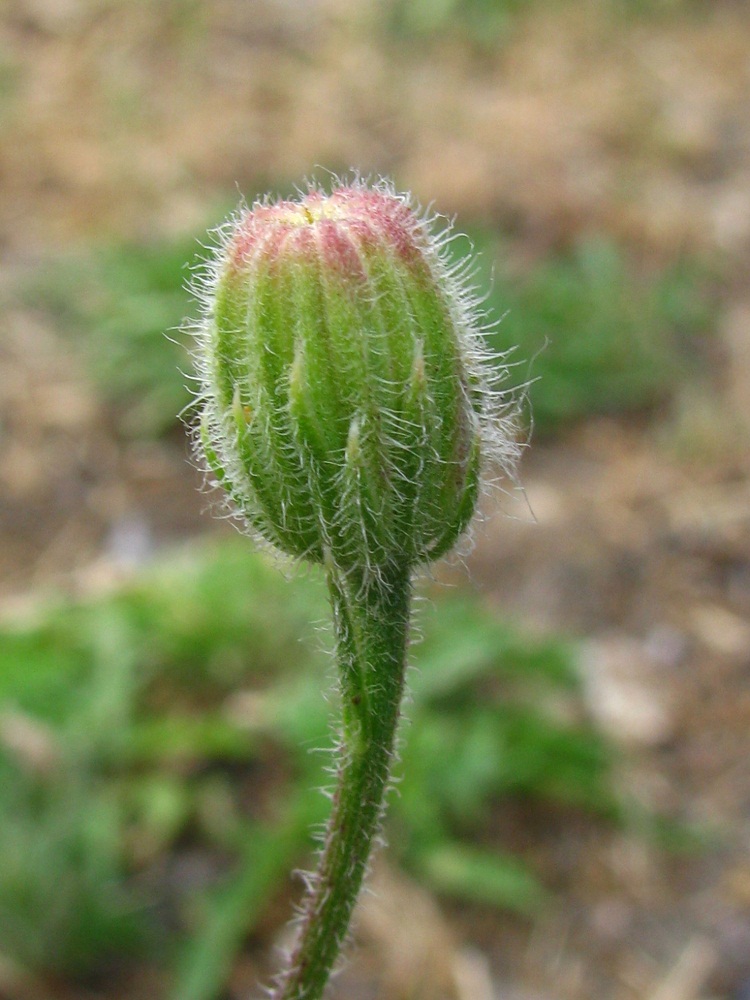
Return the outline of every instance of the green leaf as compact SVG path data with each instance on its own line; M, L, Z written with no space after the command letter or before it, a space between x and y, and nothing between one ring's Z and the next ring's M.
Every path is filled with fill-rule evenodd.
M547 893L525 865L511 855L485 851L447 842L438 847L424 851L416 859L415 864L430 886L439 893L466 901L479 903L531 915L537 912L547 899Z

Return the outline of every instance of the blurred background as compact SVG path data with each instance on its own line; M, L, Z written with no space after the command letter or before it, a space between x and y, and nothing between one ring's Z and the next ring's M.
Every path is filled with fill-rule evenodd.
M0 16L0 849L0 998L19 1000L250 1000L273 969L299 883L290 870L311 863L310 827L325 818L324 772L333 699L325 597L314 574L288 580L224 520L213 518L178 415L190 401L189 339L178 326L194 310L184 287L206 235L239 201L350 170L382 174L459 224L454 253L479 252L478 284L499 324L489 338L499 351L516 345L514 380L529 384L533 431L518 490L489 508L472 555L423 584L398 791L391 799L386 840L358 917L355 948L330 997L369 1000L744 1000L750 995L750 311L750 10L742 0L4 0Z

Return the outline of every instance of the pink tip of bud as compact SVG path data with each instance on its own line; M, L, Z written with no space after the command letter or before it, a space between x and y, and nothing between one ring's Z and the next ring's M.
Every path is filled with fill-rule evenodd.
M262 260L272 266L279 259L317 260L347 276L360 279L365 275L363 257L379 251L393 254L406 263L413 265L420 260L424 242L417 217L405 202L389 192L353 186L338 188L329 197L315 190L303 196L299 202L285 200L272 205L257 204L241 216L227 248L229 264L232 270L241 270L251 259Z

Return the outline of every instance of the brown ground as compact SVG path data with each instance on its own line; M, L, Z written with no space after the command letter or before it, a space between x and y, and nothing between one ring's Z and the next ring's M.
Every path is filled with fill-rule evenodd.
M6 265L0 288L4 322L0 353L0 590L5 600L52 582L65 582L112 550L128 525L146 524L159 544L210 529L181 438L154 445L124 443L111 432L108 413L37 312L13 299L17 277L82 239L118 236L155 237L196 228L236 183L249 197L277 179L296 179L319 165L386 172L445 213L504 226L521 260L564 244L579 232L603 228L637 248L644 260L665 261L686 248L713 255L725 275L719 314L720 360L707 388L685 392L672 411L640 424L593 420L554 443L531 446L522 471L529 503L507 504L515 520L492 515L469 562L472 575L503 612L532 628L582 636L588 702L599 723L624 747L621 786L646 804L714 831L707 851L674 857L635 833L611 832L571 816L539 816L526 842L560 899L539 925L440 906L382 861L360 923L361 948L332 995L367 1000L585 1000L740 1000L750 988L750 317L746 278L750 249L750 18L744 2L695 3L696 12L611 22L602 3L554 4L525 15L497 51L478 51L461 39L385 45L375 32L377 3L171 0L162 4L68 0L9 0L0 16L0 245ZM231 997L248 997L257 971L251 955L236 969Z

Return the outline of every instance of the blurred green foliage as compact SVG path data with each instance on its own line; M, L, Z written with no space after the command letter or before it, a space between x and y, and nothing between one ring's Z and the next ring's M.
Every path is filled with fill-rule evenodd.
M17 60L13 58L9 50L0 41L0 124L4 125L12 118L16 108L16 104L19 88L19 80L21 73Z
M512 18L529 5L523 0L391 0L387 20L388 28L397 35L417 36L427 36L457 29L476 42L485 45L496 42L512 24Z
M555 6L562 8L575 6L577 0L470 0L390 0L385 19L386 26L394 35L412 37L463 36L483 50L495 46L512 30L519 19L531 10ZM615 17L666 16L700 8L702 0L601 0L602 12Z
M504 261L503 248L494 233L470 231L470 240L478 253L477 288L491 290L483 308L496 326L487 339L497 352L511 351L510 362L519 361L514 377L516 383L529 379L529 410L536 429L546 434L589 415L647 411L672 400L683 385L697 377L704 359L707 337L714 325L713 304L708 270L697 261L683 260L655 273L640 274L631 259L611 241L601 238L585 240L568 252L540 263L525 274L513 276ZM466 254L467 239L457 238L451 250L458 259Z
M216 995L238 950L294 866L310 853L309 827L324 821L329 803L317 791L333 740L325 692L333 681L330 657L314 624L329 620L324 588L314 575L292 582L240 539L188 551L105 595L39 606L28 619L0 631L0 953L33 970L80 976L93 973L116 952L159 944L161 955L174 956L174 1000L207 1000ZM530 869L493 837L492 812L506 796L562 801L612 817L619 809L608 783L610 750L585 721L571 652L561 641L528 639L499 621L468 594L444 592L419 614L424 639L414 646L403 756L387 824L392 856L435 889L457 898L530 912L544 902L545 890ZM178 891L164 883L166 859L207 858L215 876Z
M137 893L127 881L123 853L123 821L117 797L90 774L87 761L62 752L56 766L47 774L30 774L5 754L0 754L0 808L2 863L0 878L0 955L27 969L76 978L84 978L110 961L122 961L122 956L143 951L148 940Z
M173 426L178 415L190 401L191 364L188 352L190 338L183 332L183 320L196 312L186 287L190 277L190 267L202 254L195 238L167 242L102 247L96 251L75 253L46 267L27 294L30 300L50 313L63 334L70 338L118 420L120 431L130 437L157 437Z

